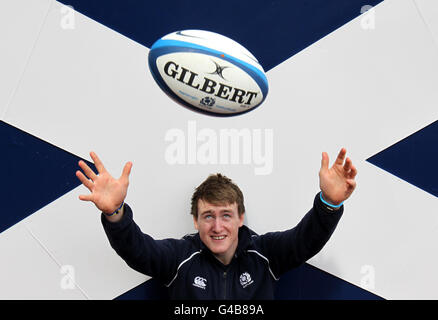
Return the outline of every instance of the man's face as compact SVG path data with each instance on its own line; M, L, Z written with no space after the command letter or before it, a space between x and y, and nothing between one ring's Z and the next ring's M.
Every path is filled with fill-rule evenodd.
M227 265L231 260L237 247L238 241L238 229L243 225L244 213L239 217L236 203L228 205L214 205L200 199L198 202L198 218L194 218L194 222L195 228L199 231L200 237L203 242L210 250L223 264Z

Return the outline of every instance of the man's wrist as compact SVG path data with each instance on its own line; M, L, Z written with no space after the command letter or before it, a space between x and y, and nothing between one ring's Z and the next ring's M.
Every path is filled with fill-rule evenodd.
M129 216L133 215L132 214L128 204L126 203L125 202L122 208L119 212L118 214L113 214L115 215L109 216L105 215L101 210L101 215L100 213L101 218L104 222L103 223L108 226L113 226L110 228L116 228L116 229L126 225L129 221ZM110 224L105 224L108 223Z
M344 202L342 202L338 204L334 204L324 199L322 191L319 193L319 197L323 206L329 211L336 211L340 209L342 207L343 203Z
M114 222L115 222L121 219L122 214L123 216L124 202L122 202L122 203L114 212L110 213L102 212L109 221Z

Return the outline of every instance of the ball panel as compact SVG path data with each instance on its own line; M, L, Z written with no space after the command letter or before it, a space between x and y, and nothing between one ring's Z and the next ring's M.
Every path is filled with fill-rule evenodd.
M161 38L164 40L175 40L195 44L218 51L222 51L226 52L230 55L242 60L259 68L264 72L262 67L252 53L239 43L225 36L213 32L202 30L184 30L171 33Z
M234 113L253 108L261 102L263 97L257 84L246 72L223 60L206 55L202 53L184 52L177 52L159 56L156 61L159 72L164 81L172 91L188 103L193 104L202 109L206 109L220 113ZM206 104L206 100L214 101Z

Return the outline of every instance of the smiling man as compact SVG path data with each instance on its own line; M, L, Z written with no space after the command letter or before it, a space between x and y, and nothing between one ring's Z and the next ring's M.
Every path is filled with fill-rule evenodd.
M168 288L171 299L273 299L276 282L282 274L302 264L321 250L332 234L343 213L343 203L352 193L356 186L355 178L357 171L349 158L345 159L346 151L343 147L331 169L327 153L323 153L319 175L321 191L316 194L311 209L294 228L284 231L267 233L260 236L244 225L244 197L239 187L228 178L220 174L210 175L195 191L191 200L191 212L197 233L185 236L181 239L170 239L156 240L141 231L134 221L132 209L124 201L127 191L132 163L127 163L120 178L115 180L106 170L96 154L90 153L99 174L95 174L84 162L80 160L79 165L84 172L77 171L76 176L92 193L78 197L84 201L92 201L102 213L101 220L112 248L134 269L159 280Z
M243 226L245 208L243 202L243 195L239 188L229 179L220 174L210 176L203 184L198 187L192 197L192 204L191 213L193 217L195 227L199 232L200 239L217 259L225 265L230 263L238 245L238 234L239 228Z

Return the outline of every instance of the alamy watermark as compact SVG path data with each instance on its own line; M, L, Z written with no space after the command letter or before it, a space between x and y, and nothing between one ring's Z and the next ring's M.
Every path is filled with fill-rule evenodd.
M75 29L75 11L73 7L68 5L64 5L60 7L61 18L60 23L60 27L65 30L71 30Z
M361 7L361 14L363 14L360 21L361 28L365 30L374 30L375 28L376 22L375 15L375 11L374 7L369 5L366 5Z
M164 139L168 143L166 147L164 156L167 163L171 165L190 165L197 164L206 165L210 164L215 165L219 164L224 165L237 165L241 164L254 166L254 175L268 175L272 173L273 169L273 138L274 134L273 129L250 129L246 128L238 129L220 129L219 131L208 128L203 128L198 130L196 121L188 121L186 131L178 128L173 128L166 131Z
M60 273L65 276L61 277L60 285L63 290L75 289L76 285L75 284L75 270L73 266L69 265L62 265L60 269Z
M374 266L370 265L363 265L361 268L360 272L363 276L361 278L360 283L361 287L367 290L371 290L375 289L375 270Z

